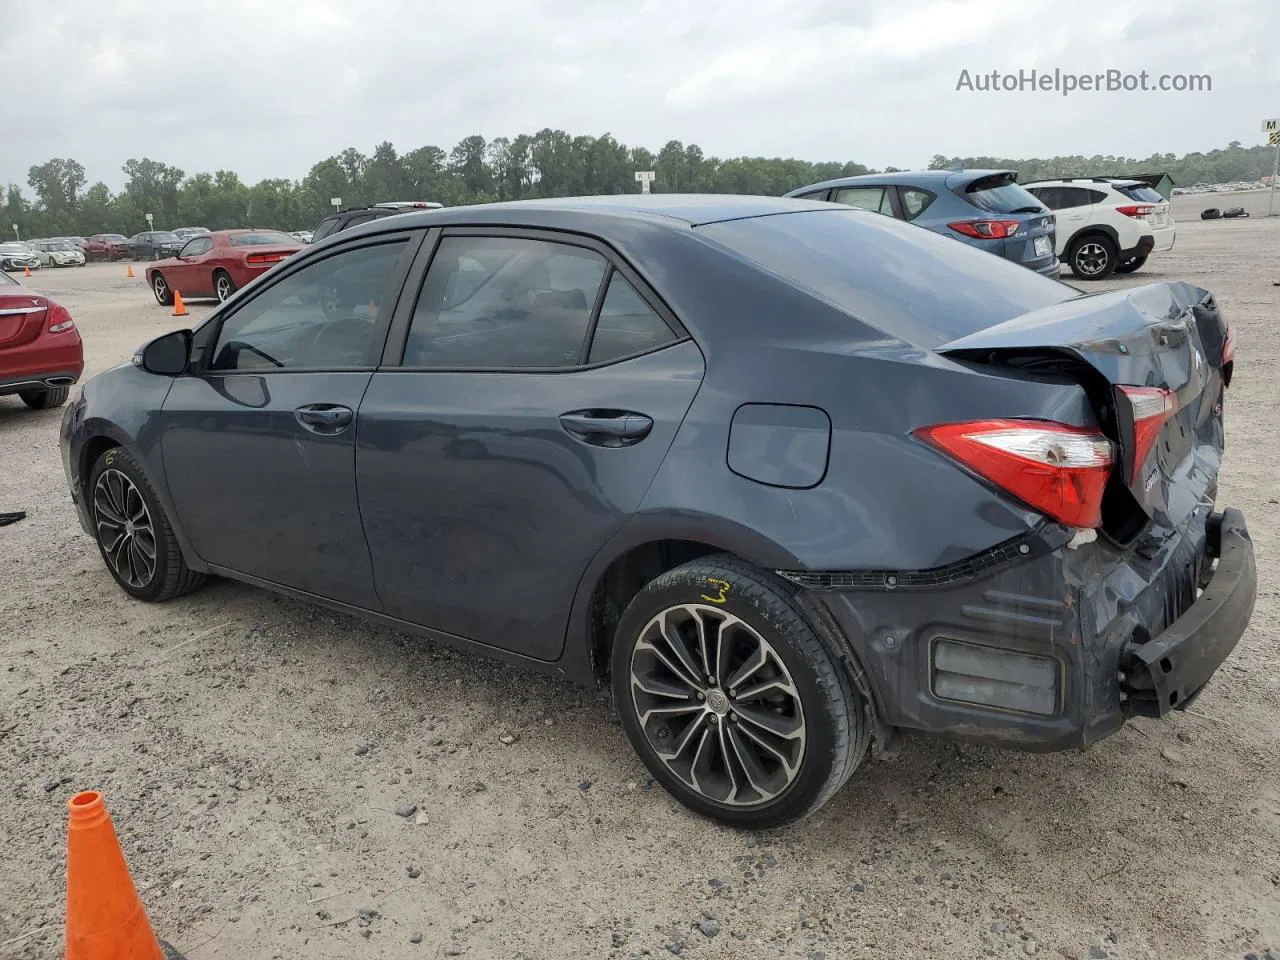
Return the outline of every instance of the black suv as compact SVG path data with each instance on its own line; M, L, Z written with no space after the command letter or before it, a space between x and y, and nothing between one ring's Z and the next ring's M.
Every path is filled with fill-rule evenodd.
M405 201L403 202L385 202L366 207L354 207L345 209L323 219L314 232L312 242L317 242L327 236L376 219L409 211L441 208L443 204L426 201Z

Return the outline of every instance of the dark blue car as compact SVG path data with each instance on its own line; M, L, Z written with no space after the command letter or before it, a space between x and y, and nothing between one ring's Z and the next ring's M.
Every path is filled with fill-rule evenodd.
M1055 252L1055 217L1049 209L1016 182L1017 173L1005 170L933 170L852 176L792 190L787 196L840 203L905 220L1012 261L1050 277L1058 278L1061 268Z
M72 497L112 576L134 598L161 602L195 589L208 574L229 577L580 682L610 684L623 729L654 777L689 807L735 826L771 826L812 813L900 729L953 735L1029 750L1077 749L1117 731L1132 715L1161 716L1196 698L1246 628L1256 589L1254 555L1241 513L1215 509L1226 388L1234 369L1228 329L1212 296L1180 282L1091 295L890 218L829 204L773 198L654 195L465 206L379 219L309 246L221 303L196 329L168 333L86 384L63 418L62 450Z

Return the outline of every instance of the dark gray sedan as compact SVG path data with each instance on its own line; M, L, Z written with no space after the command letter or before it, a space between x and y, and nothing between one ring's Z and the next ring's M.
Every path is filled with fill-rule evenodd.
M113 578L134 598L160 602L196 588L207 574L230 577L581 682L610 683L625 732L652 774L687 806L734 826L770 826L812 813L900 729L947 734L1030 750L1076 749L1117 731L1131 715L1161 716L1195 699L1246 628L1255 596L1254 554L1240 512L1214 509L1233 345L1217 304L1205 291L1172 282L1089 296L1009 262L887 217L826 203L765 198L656 195L458 207L381 219L312 245L240 290L196 328L157 338L127 363L89 380L63 420L62 447L73 499Z

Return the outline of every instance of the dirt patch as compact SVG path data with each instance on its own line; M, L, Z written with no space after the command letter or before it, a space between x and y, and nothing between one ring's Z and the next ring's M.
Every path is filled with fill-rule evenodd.
M1280 657L1277 652L1280 419L1277 391L1280 218L1265 220L1266 196L1245 196L1251 220L1201 223L1198 209L1227 199L1177 198L1178 244L1138 273L1102 286L1185 278L1215 291L1237 328L1240 357L1230 399L1228 452L1220 500L1245 510L1257 548L1261 586L1252 628L1191 713L1134 724L1086 753L1030 756L911 738L894 762L870 762L814 820L760 837L737 834L685 813L651 782L625 742L606 697L224 581L160 607L131 602L116 588L72 514L56 444L60 411L29 413L15 398L0 399L0 510L27 509L28 519L0 530L0 831L0 957L60 957L66 798L78 788L103 789L157 931L191 958L381 958L702 957L1238 957L1280 946ZM126 280L124 263L39 272L28 284L68 305L84 333L90 374L125 359L140 342L181 323L155 304L141 279Z

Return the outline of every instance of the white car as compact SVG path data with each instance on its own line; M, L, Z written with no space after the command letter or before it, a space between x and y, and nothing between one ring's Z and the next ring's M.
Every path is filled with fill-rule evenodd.
M1151 252L1166 252L1174 246L1176 232L1168 201L1145 182L1118 177L1096 177L1037 181L1022 186L1056 214L1057 257L1081 280L1101 280L1115 272L1130 273L1142 268Z
M53 266L82 266L87 261L84 252L69 241L61 240L40 240L30 243L42 265Z

